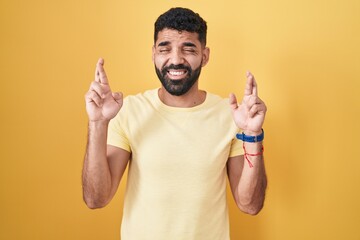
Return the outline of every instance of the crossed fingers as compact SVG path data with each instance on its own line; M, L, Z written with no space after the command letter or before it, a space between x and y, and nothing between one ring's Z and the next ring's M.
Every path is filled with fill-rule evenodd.
M101 57L97 63L95 73L95 78L93 82L91 83L89 91L87 95L87 98L88 102L93 102L99 107L101 107L103 103L103 100L107 95L110 91L110 88L108 82L107 76L103 67L104 61Z

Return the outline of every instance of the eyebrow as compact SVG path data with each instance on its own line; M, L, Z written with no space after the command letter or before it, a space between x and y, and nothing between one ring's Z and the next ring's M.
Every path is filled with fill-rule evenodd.
M183 46L191 47L195 47L196 49L196 45L194 43L190 42L186 42L182 44L184 45Z
M195 47L196 49L196 45L194 43L190 42L185 42L184 41L183 46L191 47ZM162 41L164 42L160 42L157 46L159 47L163 46L167 46L170 45L170 41Z
M170 44L170 41L163 41L165 42L160 42L158 45L158 47L162 46L166 46Z

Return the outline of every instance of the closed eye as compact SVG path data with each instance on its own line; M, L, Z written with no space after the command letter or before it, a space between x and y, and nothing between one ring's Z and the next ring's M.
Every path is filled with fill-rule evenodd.
M166 48L163 48L159 49L159 52L162 53L166 53L170 52L170 49Z
M184 48L184 51L193 53L197 51L193 48Z

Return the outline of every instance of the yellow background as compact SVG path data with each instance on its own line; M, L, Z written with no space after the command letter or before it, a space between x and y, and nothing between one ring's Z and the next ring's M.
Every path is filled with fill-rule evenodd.
M158 0L146 1L92 1L0 0L0 43L0 104L1 110L0 139L1 143L0 162L0 239L119 239L125 180L110 205L104 209L91 211L82 202L81 171L87 132L87 117L84 106L84 95L93 79L95 63L100 56L105 58L107 71L113 90L123 91L125 96L160 86L151 61L151 49L153 41L153 24L157 16L173 6L189 7L201 14L208 23L208 44L211 49L210 61L202 73L200 87L225 97L232 91L239 95L243 93L246 70L251 70L258 80L260 96L269 107L265 125L266 139L265 145L266 163L269 182L265 207L258 216L252 217L239 212L229 194L232 239L280 240L285 239L336 239L359 240L360 236L360 63L360 0L331 1L312 0L292 1L283 0L269 1L248 0L244 1L207 1L203 0L183 1Z

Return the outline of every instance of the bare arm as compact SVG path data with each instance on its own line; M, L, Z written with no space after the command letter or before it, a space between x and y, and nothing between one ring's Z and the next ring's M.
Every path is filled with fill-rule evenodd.
M130 153L120 148L108 145L106 145L107 131L107 123L90 122L89 125L88 142L84 162L82 179L83 187L83 197L88 207L92 209L104 207L108 204L115 194L128 162L130 155Z
M95 79L91 84L89 91L85 94L86 108L89 118L88 141L84 162L82 179L83 189L83 198L89 208L98 208L103 207L110 202L116 191L129 159L130 153L117 147L107 146L107 131L109 122L119 111L122 106L123 99L121 93L112 93L109 86L107 77L103 67L104 61L100 58L96 66Z
M267 182L264 163L262 154L255 156L245 155L251 163L248 164L244 159L244 155L230 158L228 160L227 166L229 179L233 195L238 206L244 212L254 215L258 213L262 209L265 197L265 193ZM264 102L258 97L257 85L254 77L249 71L247 74L247 81L243 99L240 105L238 103L235 94L230 94L230 107L232 111L234 120L237 126L244 131L245 135L256 136L261 134L266 111L267 109ZM257 154L262 152L262 142L250 143L245 141L244 146L246 153Z
M231 190L235 201L240 210L251 215L255 215L260 212L263 206L265 198L265 193L267 184L267 180L264 165L263 156L249 157L249 159L253 166L251 169L244 159L244 155L228 158L227 166L229 181ZM251 143L255 146L245 146L248 152L258 152L261 148L260 144Z

